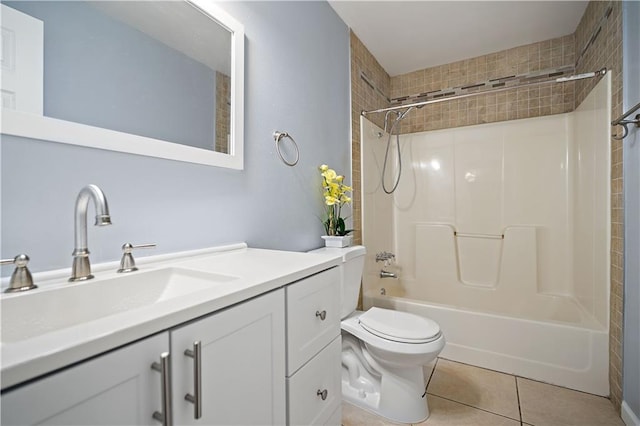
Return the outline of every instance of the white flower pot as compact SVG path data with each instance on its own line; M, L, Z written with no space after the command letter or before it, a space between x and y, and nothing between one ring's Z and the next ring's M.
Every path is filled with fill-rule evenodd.
M340 236L329 236L325 235L320 238L325 239L325 247L334 247L341 248L350 246L352 243L352 235Z

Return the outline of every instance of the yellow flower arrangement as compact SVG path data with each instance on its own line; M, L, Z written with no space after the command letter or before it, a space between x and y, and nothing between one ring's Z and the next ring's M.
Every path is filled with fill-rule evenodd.
M345 221L341 216L342 206L351 202L353 200L346 194L351 192L352 188L344 184L344 177L340 175L326 165L321 165L319 168L323 179L322 186L327 218L323 222L327 235L334 236L344 236L353 230L346 229Z

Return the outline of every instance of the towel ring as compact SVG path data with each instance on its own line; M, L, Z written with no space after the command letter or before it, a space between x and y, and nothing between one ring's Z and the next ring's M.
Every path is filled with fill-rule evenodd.
M298 163L299 159L299 151L298 146L294 139L286 132L274 131L273 136L276 143L276 150L281 160L288 166L294 167ZM281 141L286 138L290 139L295 149L296 155L294 161L290 162L285 159L281 152L280 145Z

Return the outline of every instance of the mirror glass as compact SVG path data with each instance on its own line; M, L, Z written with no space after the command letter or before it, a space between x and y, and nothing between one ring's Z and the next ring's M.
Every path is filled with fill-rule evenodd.
M242 65L244 36L242 26L220 9L203 0L187 1L2 1L2 79L3 133L207 164L242 168ZM56 136L57 132L68 134Z

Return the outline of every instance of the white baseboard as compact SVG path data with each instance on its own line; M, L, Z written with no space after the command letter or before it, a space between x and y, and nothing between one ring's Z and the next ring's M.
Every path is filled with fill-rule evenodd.
M640 426L640 419L630 408L624 400L621 405L621 416L626 426Z

